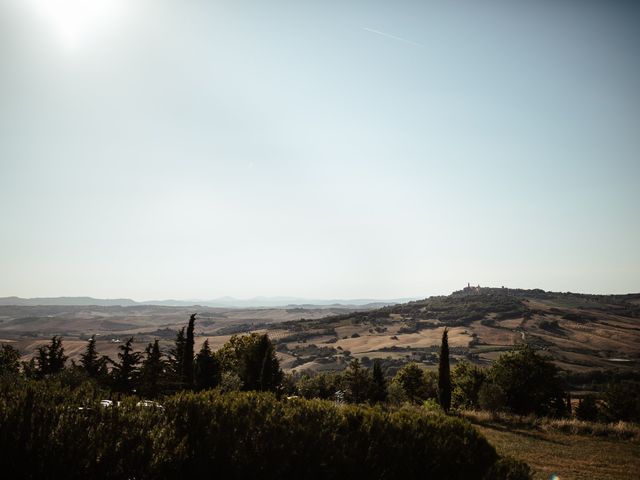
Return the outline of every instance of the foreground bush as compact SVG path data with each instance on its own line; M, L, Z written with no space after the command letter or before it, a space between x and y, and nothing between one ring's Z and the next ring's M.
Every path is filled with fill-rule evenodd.
M481 479L491 470L495 479L504 478L505 465L497 464L498 456L485 439L464 420L424 412L416 407L389 412L376 407L338 406L326 401L297 399L279 401L269 393L243 393L221 394L215 391L177 394L162 401L163 407L137 405L138 399L124 399L120 406L100 407L99 393L89 388L69 389L50 382L3 384L0 400L0 469L12 478L115 478L122 479L214 477L231 478L393 478Z

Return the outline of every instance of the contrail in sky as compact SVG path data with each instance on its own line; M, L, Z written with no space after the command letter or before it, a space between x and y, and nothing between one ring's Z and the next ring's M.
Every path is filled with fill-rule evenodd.
M413 41L387 33L377 30L366 27L362 27L363 30L376 34L389 38L396 40L416 46L424 47L424 45Z

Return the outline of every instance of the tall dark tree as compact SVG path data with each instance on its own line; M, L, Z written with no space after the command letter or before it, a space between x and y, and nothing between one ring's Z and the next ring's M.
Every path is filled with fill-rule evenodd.
M140 360L140 352L133 352L133 336L127 340L125 344L119 346L120 353L118 353L118 357L119 361L114 364L112 371L114 389L119 392L128 393L132 391L138 372L138 364Z
M97 373L98 369L98 352L97 354L95 335L93 335L88 342L85 351L81 356L80 360L80 364L83 369L89 377L95 377Z
M63 370L68 357L64 353L64 348L62 345L62 337L54 336L49 344L38 348L37 352L36 363L39 376L43 376L57 373Z
M186 332L186 337L184 347L184 352L182 366L182 382L189 388L193 386L194 376L194 330L196 315L198 314L192 314L190 317Z
M276 356L274 347L267 334L252 336L253 341L249 345L242 354L240 365L240 377L243 381L245 390L275 391L282 381L283 373L279 366L279 362Z
M352 360L344 373L344 385L346 389L346 394L347 400L353 403L361 403L367 400L372 387L369 372L361 366L360 362L357 358Z
M177 332L176 337L174 343L174 347L170 350L169 355L170 358L169 363L173 374L178 381L182 378L183 365L184 361L184 353L186 340L185 337L185 326Z
M251 333L247 335L233 335L215 354L221 369L224 373L235 374L241 381L243 390L268 390L275 391L284 377L275 353L275 348L266 334Z
M441 406L445 412L448 412L451 406L451 393L452 389L451 382L449 357L448 334L448 330L445 326L442 337L440 352L438 375L438 399Z
M140 389L143 394L150 397L154 397L158 395L159 391L159 383L164 368L164 364L159 346L159 341L156 339L153 343L149 343L145 350L145 354L140 371Z
M220 368L218 360L210 349L208 340L205 340L196 358L195 362L194 381L196 389L203 390L213 388L219 384L220 380Z
M20 352L12 346L7 344L3 344L0 350L0 375L17 376L19 372L20 361L19 363L20 356Z
M372 374L372 383L371 400L375 402L382 402L386 401L388 393L387 384L379 359L375 359L374 362Z
M95 334L93 335L87 344L85 351L81 356L80 365L90 378L96 378L104 376L107 374L107 368L108 358L105 356L99 357L96 346Z

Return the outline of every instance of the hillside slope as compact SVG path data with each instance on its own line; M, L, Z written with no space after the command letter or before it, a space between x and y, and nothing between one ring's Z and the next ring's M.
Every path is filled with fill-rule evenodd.
M453 359L466 358L478 364L488 364L497 358L501 352L526 343L546 352L562 368L574 371L616 368L637 368L640 357L640 294L618 295L593 295L499 288L467 287L448 296L440 296L364 312L358 312L320 319L286 323L275 326L273 334L279 341L279 350L294 358L290 366L299 369L309 368L322 370L339 367L353 357L362 359L365 365L375 358L383 358L393 362L417 361L428 365L435 363L442 330L447 326L450 331L449 339Z
M499 288L469 287L446 296L439 296L381 308L316 306L281 308L230 309L198 307L199 316L196 325L196 347L208 338L213 349L219 347L234 334L265 331L275 341L281 364L286 371L313 370L341 370L355 357L368 367L375 358L381 359L390 373L409 360L435 367L442 331L447 326L450 330L449 339L453 361L467 359L479 365L488 365L503 352L522 344L529 344L551 356L560 368L575 372L618 369L624 371L637 370L640 358L640 294L618 295L592 295ZM194 307L120 306L0 306L0 341L9 341L19 348L26 360L53 335L63 335L67 354L76 359L83 350L90 335L97 334L101 354L116 356L118 343L131 336L135 337L137 350L143 350L147 343L157 338L165 352L171 347L177 330L185 324Z

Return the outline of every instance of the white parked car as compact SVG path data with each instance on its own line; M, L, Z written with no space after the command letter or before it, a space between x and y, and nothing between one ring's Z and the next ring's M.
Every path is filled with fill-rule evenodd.
M164 409L164 406L159 403L155 401L147 400L142 400L138 402L137 402L136 406L141 407L150 407Z

